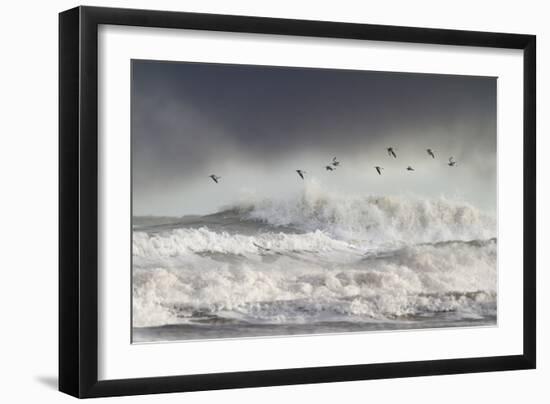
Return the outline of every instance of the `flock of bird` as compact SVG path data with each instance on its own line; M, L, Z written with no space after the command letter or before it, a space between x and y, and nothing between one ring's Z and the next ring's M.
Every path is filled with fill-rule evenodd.
M336 157L333 157L332 162L325 166L325 171L333 171L337 169L341 164ZM397 155L393 147L388 147L386 150L389 156L397 160ZM297 168L296 172L303 181L305 178L306 171ZM457 163L452 156L449 157L447 165L451 167L455 167ZM214 174L208 176L217 184L221 178L221 177ZM432 157L432 160L436 158L434 151L429 148L426 151L428 155ZM380 166L374 166L375 170L377 171L378 175L382 175L382 171L384 168ZM406 171L414 171L416 170L410 165L406 167Z

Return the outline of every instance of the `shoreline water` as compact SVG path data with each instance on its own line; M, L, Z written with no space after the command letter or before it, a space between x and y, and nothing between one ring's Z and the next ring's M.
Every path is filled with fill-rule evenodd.
M177 324L154 327L133 327L132 332L132 343L165 342L181 341L186 342L215 339L252 338L268 338L273 337L327 335L392 331L406 331L462 327L466 328L473 327L486 327L497 326L497 317L493 315L488 315L478 319L456 320L448 313L437 313L428 319L419 317L405 321L394 322L388 321L375 321L366 323L338 322L322 322L307 324L239 324L226 323L208 324Z

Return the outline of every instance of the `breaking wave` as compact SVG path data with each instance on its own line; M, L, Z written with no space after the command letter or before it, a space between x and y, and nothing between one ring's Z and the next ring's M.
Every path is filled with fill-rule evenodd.
M435 313L447 313L457 319L474 319L496 315L497 257L496 223L493 218L469 205L444 199L428 200L392 197L337 197L310 190L294 200L280 201L269 200L237 205L213 215L179 219L169 223L133 231L133 321L135 327L148 327L168 324L234 322L256 324L296 324L344 321L348 322L409 321L419 317L427 318Z
M244 203L233 207L245 218L267 223L276 226L292 226L305 231L321 230L339 239L357 239L368 240L375 244L394 242L412 243L417 242L434 242L446 240L464 240L487 239L496 236L496 222L493 217L464 202L454 202L443 197L436 199L408 198L388 196L349 196L343 197L323 191L314 186L309 186L299 197L283 200L261 200L251 204Z

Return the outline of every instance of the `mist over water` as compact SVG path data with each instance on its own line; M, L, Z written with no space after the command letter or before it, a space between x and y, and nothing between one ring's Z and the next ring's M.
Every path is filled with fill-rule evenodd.
M326 190L347 194L352 193L378 195L437 197L443 196L466 201L485 211L494 211L496 204L496 78L481 77L291 68L213 64L133 61L132 101L133 205L134 215L163 215L176 216L212 213L244 196L253 195L260 197L291 196L301 191L303 183L294 170L305 169L307 179L319 181ZM335 155L342 163L336 171L328 173L325 169ZM387 155L386 147L395 147L397 160ZM218 185L208 178L212 173L222 177ZM373 166L384 166L383 176L378 176ZM446 166L451 155L457 162L457 167ZM432 159L426 152L427 147L434 150L436 159ZM409 164L415 168L414 172L405 171Z

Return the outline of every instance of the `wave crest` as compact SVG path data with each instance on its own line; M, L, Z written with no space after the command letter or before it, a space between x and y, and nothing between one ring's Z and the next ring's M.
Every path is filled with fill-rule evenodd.
M322 230L332 237L347 240L359 239L369 241L375 245L394 242L403 243L438 242L436 241L487 239L496 236L496 219L468 204L451 201L443 197L436 199L424 199L409 197L385 196L341 196L328 193L315 186L308 186L300 196L284 200L267 199L238 205L232 208L239 210L245 219L256 220L276 226L290 226L306 231Z
M215 256L193 254L180 257L180 261L167 261L160 257L154 264L139 257L135 260L133 283L134 326L149 326L196 321L202 317L218 316L256 323L296 323L344 319L348 321L371 321L400 319L425 313L452 312L458 316L473 318L496 313L496 240L481 243L453 243L412 246L395 251L387 256L366 255L361 259L328 266L320 260L301 256L277 255L275 260L265 260L258 256L256 260L217 260Z

